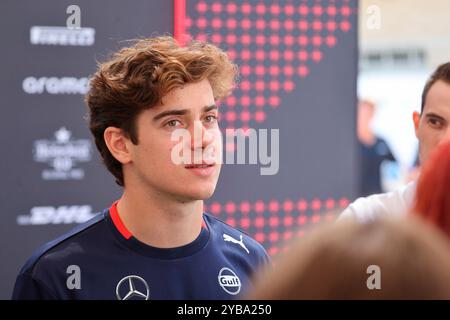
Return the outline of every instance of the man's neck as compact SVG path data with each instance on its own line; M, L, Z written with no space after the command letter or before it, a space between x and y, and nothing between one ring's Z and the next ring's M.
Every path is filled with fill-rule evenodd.
M125 226L131 233L136 238L140 241L151 246L161 248L171 248L183 246L195 240L201 230L203 215L203 200L197 200L184 202L172 199L168 196L154 192L143 192L143 187L139 190L131 189L125 187L124 193L117 205L117 209L120 217Z

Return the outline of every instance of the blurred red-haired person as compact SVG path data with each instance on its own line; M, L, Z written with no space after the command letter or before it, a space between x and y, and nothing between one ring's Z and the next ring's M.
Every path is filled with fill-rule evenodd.
M450 140L440 146L432 155L430 159L423 168L418 181L416 198L413 213L419 215L439 228L450 237Z

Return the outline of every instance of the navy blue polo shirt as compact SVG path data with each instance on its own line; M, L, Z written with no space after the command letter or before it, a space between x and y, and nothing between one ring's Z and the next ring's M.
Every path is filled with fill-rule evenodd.
M243 232L226 224L208 213L203 214L204 224L199 235L193 242L181 247L165 249L150 246L139 241L126 228L117 214L116 203L89 221L75 228L66 234L46 244L36 251L23 267L17 278L12 299L116 299L121 300L142 299L236 299L243 295L251 286L251 277L254 272L269 261L268 255L262 246Z

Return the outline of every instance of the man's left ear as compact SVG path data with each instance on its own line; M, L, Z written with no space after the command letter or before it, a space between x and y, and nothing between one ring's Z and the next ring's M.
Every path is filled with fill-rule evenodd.
M110 152L114 157L118 161L123 164L131 162L131 158L130 147L131 141L127 138L122 129L114 127L107 127L104 132L104 139L107 146Z
M414 113L413 111L413 120L415 132L416 137L418 137L418 133L420 120L421 114L419 112L415 111Z

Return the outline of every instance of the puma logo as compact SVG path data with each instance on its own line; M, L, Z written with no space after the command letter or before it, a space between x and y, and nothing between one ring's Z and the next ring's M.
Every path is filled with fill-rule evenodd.
M249 251L248 249L243 242L243 238L241 234L240 236L240 240L237 240L229 235L225 234L223 234L223 238L225 242L231 242L240 245L249 255Z

